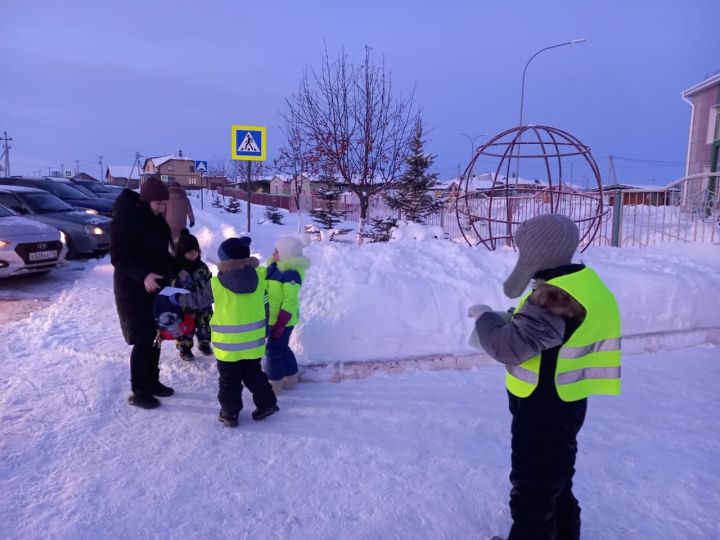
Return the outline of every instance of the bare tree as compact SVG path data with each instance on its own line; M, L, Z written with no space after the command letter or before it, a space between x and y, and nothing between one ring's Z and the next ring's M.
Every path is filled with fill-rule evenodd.
M311 69L304 74L298 93L287 101L290 112L287 117L293 122L301 138L309 144L324 169L335 171L359 200L360 216L358 226L358 243L362 242L370 201L384 190L387 184L395 179L403 165L408 145L416 120L413 92L402 98L394 98L390 72L386 72L384 60L376 66L370 53L370 48L366 46L364 60L360 65L351 65L343 49L335 60L331 60L326 47L323 53L319 71Z
M305 180L310 176L314 176L318 170L319 155L314 151L312 141L303 134L292 110L285 118L285 126L284 130L287 140L287 145L280 149L280 155L275 161L275 167L278 172L289 176L292 184L292 190L298 214L298 232L302 231L302 198Z

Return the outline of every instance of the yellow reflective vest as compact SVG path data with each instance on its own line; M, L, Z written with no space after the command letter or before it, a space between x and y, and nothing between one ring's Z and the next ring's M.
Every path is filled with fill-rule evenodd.
M614 296L592 269L586 267L580 271L549 280L548 284L564 290L585 308L586 315L584 320L567 341L559 349L554 380L559 397L566 402L576 401L595 394L616 395L620 393L621 339L619 310ZM528 397L538 385L541 354L515 366L506 366L506 386L509 392L518 397ZM517 313L531 293L529 293L518 302Z
M265 294L266 290L265 273L263 268L258 274L258 285L255 291L251 293L241 294L235 293L224 287L216 276L210 280L214 303L214 313L211 319L212 340L215 356L219 361L232 362L249 359L260 359L265 355L266 329Z

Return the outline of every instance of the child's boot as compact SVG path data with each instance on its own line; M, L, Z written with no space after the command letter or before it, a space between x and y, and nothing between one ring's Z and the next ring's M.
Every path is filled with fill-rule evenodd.
M297 386L298 382L298 373L288 376L284 377L283 382L284 380L284 388L287 389L293 389Z
M221 408L218 419L222 423L227 427L237 427L239 423L238 419L239 415L237 413L233 414L228 412Z
M187 347L179 347L179 353L182 360L187 361L192 361L194 360L194 356L191 349Z
M198 348L200 352L204 355L208 356L213 354L213 352L209 342L204 341L199 343Z
M282 379L280 380L269 380L270 383L272 387L274 393L277 395L281 393L284 387L284 380Z

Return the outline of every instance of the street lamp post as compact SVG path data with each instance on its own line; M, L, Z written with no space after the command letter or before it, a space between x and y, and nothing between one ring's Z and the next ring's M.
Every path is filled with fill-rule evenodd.
M587 38L579 38L566 42L557 44L543 48L534 53L527 62L525 66L523 71L521 93L520 103L520 107L519 126L521 127L523 123L524 90L526 74L527 69L532 60L541 53L547 50L564 46L585 42Z
M475 142L478 138L489 135L486 133L479 134L473 137L467 134L463 133L461 133L461 135L467 138L471 145L471 160L473 156L474 155L476 146L475 147Z
M586 38L578 38L580 39L575 39L543 48L533 54L526 63L523 71L521 91L520 104L519 127L523 127L524 92L526 73L529 65L534 58L543 52L552 49L564 46L586 42ZM521 143L522 134L519 132L517 143L517 158L515 176L515 181L518 182L519 178Z

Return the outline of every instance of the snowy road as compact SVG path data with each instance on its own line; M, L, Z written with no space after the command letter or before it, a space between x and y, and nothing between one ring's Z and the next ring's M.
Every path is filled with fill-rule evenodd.
M382 538L487 538L508 529L509 415L499 365L471 371L443 371L320 384L306 384L280 397L281 412L261 423L252 422L247 401L238 430L225 429L216 419L216 375L212 361L204 357L189 365L173 359L163 364L163 379L178 389L157 411L136 410L126 405L126 358L100 358L87 355L40 353L38 357L12 356L0 365L2 426L0 437L0 535L4 538ZM704 539L720 537L717 513L720 503L720 406L710 381L720 377L719 348L707 346L626 358L622 397L591 399L586 425L580 436L576 493L583 506L583 539Z

